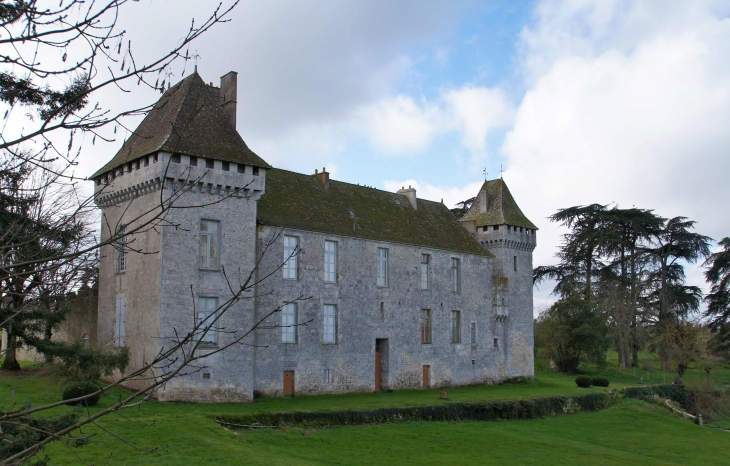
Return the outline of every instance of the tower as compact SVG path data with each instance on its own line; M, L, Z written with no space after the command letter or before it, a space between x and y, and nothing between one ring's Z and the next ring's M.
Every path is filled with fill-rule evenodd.
M534 354L532 260L532 252L536 246L536 226L523 214L511 194L504 180L500 179L485 181L468 212L460 220L466 229L473 234L482 245L494 254L493 270L492 325L493 344L497 352L498 358L502 358L502 367L509 368L501 377L534 376Z
M236 74L232 72L222 77L220 88L205 84L196 72L169 89L160 99L116 155L92 177L95 182L95 202L102 211L102 242L126 232L118 242L101 247L98 335L100 344L134 347L128 371L138 369L153 360L162 347L169 348L176 335L185 335L206 312L212 313L232 295L223 272L234 282L252 270L255 264L257 202L265 190L266 170L271 167L249 148L235 129ZM203 391L209 400L230 401L250 399L253 391L253 351L241 350L224 359L221 353L205 363L210 369L176 378L158 393L159 398L195 401ZM217 325L227 330L208 332L206 345L213 349L225 344L235 329L249 329L253 320L253 303L246 300L233 304Z

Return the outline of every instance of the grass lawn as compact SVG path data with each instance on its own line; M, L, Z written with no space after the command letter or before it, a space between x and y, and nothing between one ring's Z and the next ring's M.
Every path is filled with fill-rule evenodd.
M310 430L296 429L233 432L212 422L214 414L270 411L364 409L388 406L410 406L448 402L525 398L589 393L601 388L581 389L574 384L574 377L550 372L547 361L538 360L536 364L537 381L529 385L483 386L448 389L448 401L438 400L438 390L417 390L279 399L263 399L247 404L167 404L151 402L125 412L131 422L113 414L103 418L101 425L143 449L162 448L154 453L138 451L93 425L84 429L84 434L94 434L87 446L67 448L57 442L47 449L53 464L79 464L79 456L84 463L135 464L173 465L186 464L369 464L387 462L445 464L473 463L486 464L615 464L619 463L666 464L727 464L730 432L701 428L658 407L633 400L625 400L605 411L531 421L437 423L410 423ZM31 403L35 405L58 400L63 384L49 368L37 367L14 374L0 373L0 405ZM631 370L619 374L613 357L606 368L583 367L586 371L609 376L614 388L641 383L640 376ZM711 376L726 384L730 382L730 371L726 365L714 364ZM701 368L689 370L686 378L699 380L707 375ZM106 397L93 411L109 405L113 401ZM662 382L654 372L650 383Z

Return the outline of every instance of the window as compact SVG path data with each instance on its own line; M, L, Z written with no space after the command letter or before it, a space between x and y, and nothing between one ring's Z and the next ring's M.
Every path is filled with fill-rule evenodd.
M210 220L201 220L200 229L199 263L201 268L217 269L219 266L219 259L218 255L219 247L219 222Z
M426 290L430 289L430 285L431 281L430 277L431 273L431 256L428 254L422 254L421 263L421 289Z
M324 305L323 336L323 342L333 344L337 342L337 310L335 305Z
M198 158L193 156L191 156L190 159L190 165L193 166L197 166L198 164Z
M380 320L384 320L385 317L384 302L380 302Z
M115 346L121 347L125 346L125 325L126 303L126 296L119 296L116 300L116 310L115 333Z
M513 266L515 273L517 270L517 256L514 256L513 259Z
M493 230L499 230L499 226L498 225L494 225L493 228Z
M460 268L460 259L456 258L451 258L451 273L452 291L456 293L460 293L461 289L461 285L460 281L461 277Z
M284 236L284 256L283 277L286 279L297 279L298 260L298 252L299 238L292 236Z
M328 385L333 383L334 379L333 374L333 370L328 368L329 369L325 369L325 383L328 384Z
M461 343L461 315L460 311L451 311L451 343L456 344Z
M377 253L377 286L383 287L388 286L388 250L384 248L378 248Z
M126 225L122 225L119 229L119 234L122 235L119 239L118 256L118 272L125 272L127 263L127 250L126 246L127 242L126 229Z
M499 338L494 338L493 343L494 348L499 348Z
M174 163L181 163L181 154L175 153L171 155L171 162Z
M421 326L421 340L422 344L432 344L432 330L431 311L427 309L422 309Z
M225 171L230 171L230 163L228 162L222 162L222 170Z
M197 331L200 336L201 343L212 345L217 345L218 339L218 333L216 320L217 298L213 297L199 297L196 324L198 327Z
M283 306L282 311L282 320L281 324L282 332L282 343L296 343L297 339L296 325L297 323L297 303L288 303Z
M215 168L214 167L214 160L212 159L205 159L205 162L206 168L211 169Z
M333 241L325 241L324 273L324 282L336 282L337 278L337 243Z
M477 326L476 322L472 322L470 328L470 342L473 346L477 344Z
M245 165L243 164L239 164L238 163L237 168L238 173L245 173Z

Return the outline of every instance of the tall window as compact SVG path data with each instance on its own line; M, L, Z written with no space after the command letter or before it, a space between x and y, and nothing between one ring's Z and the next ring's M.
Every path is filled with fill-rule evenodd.
M451 311L451 343L457 344L461 342L461 315L460 311Z
M217 298L213 297L199 297L196 322L201 343L212 345L217 345L218 337L217 323L214 322L216 318L215 315L217 308Z
M461 289L461 282L460 263L460 259L456 258L451 258L451 271L452 291L456 293L460 293Z
M470 331L470 342L473 346L477 344L477 326L476 322L471 322Z
M297 279L298 261L298 252L299 238L292 236L284 236L284 256L283 277L286 279Z
M325 241L324 273L324 281L329 282L336 282L337 276L337 242L331 241Z
M282 320L281 324L282 332L282 343L296 343L297 339L296 325L297 321L297 303L288 303L283 306L282 311Z
M388 249L382 248L378 248L377 253L377 286L381 286L383 287L388 286Z
M116 298L116 310L115 333L115 346L123 347L125 344L124 340L125 338L125 325L126 303L126 296L121 296Z
M515 273L517 270L517 256L513 256L513 266Z
M432 330L431 311L427 309L422 309L421 326L421 338L422 344L432 344Z
M122 225L119 229L119 234L122 235L119 240L118 259L118 272L125 272L127 263L127 250L126 246L127 242L126 231L126 225Z
M430 285L431 267L431 256L428 254L422 254L421 263L421 289L426 290L430 289Z
M323 336L323 343L337 343L337 309L335 305L324 305Z
M200 236L199 259L201 268L206 268L217 269L219 266L219 221L201 220L200 229Z

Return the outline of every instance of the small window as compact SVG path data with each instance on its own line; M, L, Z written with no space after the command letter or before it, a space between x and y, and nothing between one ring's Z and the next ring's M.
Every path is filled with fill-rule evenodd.
M198 158L193 156L191 156L190 159L190 165L193 166L198 166Z
M223 162L222 163L222 170L225 171L230 171L230 163L225 161Z
M470 329L470 342L473 346L477 344L477 326L476 322L471 322Z
M324 377L326 385L330 385L334 382L333 371L333 370L328 368L329 369L325 369L325 377Z
M460 293L461 289L461 280L460 259L456 258L451 258L451 273L452 291L455 293Z
M324 282L337 282L337 242L331 241L325 241L324 272Z
M171 158L171 162L174 163L181 163L181 155L178 153L174 153L176 154L172 154Z
M431 279L431 256L428 254L422 254L421 263L421 289L426 290L430 289Z
M126 246L127 242L126 229L126 225L122 225L119 229L119 233L120 237L118 243L118 272L125 272L127 264L127 248Z
M493 344L494 348L499 348L499 338L494 338L493 340Z
M337 342L337 310L335 305L324 305L323 334L323 343L333 344Z
M153 156L153 163L158 163L159 160L158 153L154 153Z
M494 231L499 230L499 225L494 225L493 228Z
M461 344L461 311L451 311L451 344Z
M288 303L283 306L282 311L282 321L281 325L282 331L282 343L297 343L297 303Z
M197 320L196 319L197 332L200 337L200 342L209 345L217 345L218 341L218 332L216 320L217 302L217 297L199 297L198 301Z
M149 166L149 157L144 157L143 161L143 165L146 167Z
M259 167L254 166L252 171L254 176L258 176L259 174Z
M421 340L422 344L432 344L432 330L431 311L427 309L422 309L421 326Z
M380 320L384 320L385 317L384 302L380 302Z
M297 280L299 244L299 238L292 236L284 236L284 256L283 277L286 279L290 279Z
M206 380L210 380L210 373L203 373L202 376L203 379Z
M206 168L211 169L215 168L214 167L214 160L212 159L205 159L205 162Z
M388 249L382 248L378 248L377 253L377 286L384 287L388 286Z
M116 300L116 309L115 332L115 346L121 347L125 346L125 326L126 304L126 296L119 296Z
M517 270L517 256L514 256L513 259L513 268L516 273Z
M237 172L240 173L245 173L245 165L243 164L238 164L237 167Z
M201 220L200 227L199 265L201 268L216 269L219 267L219 234L220 226L218 221L206 220Z
M131 172L133 168L133 163L128 163L127 166L127 172Z

